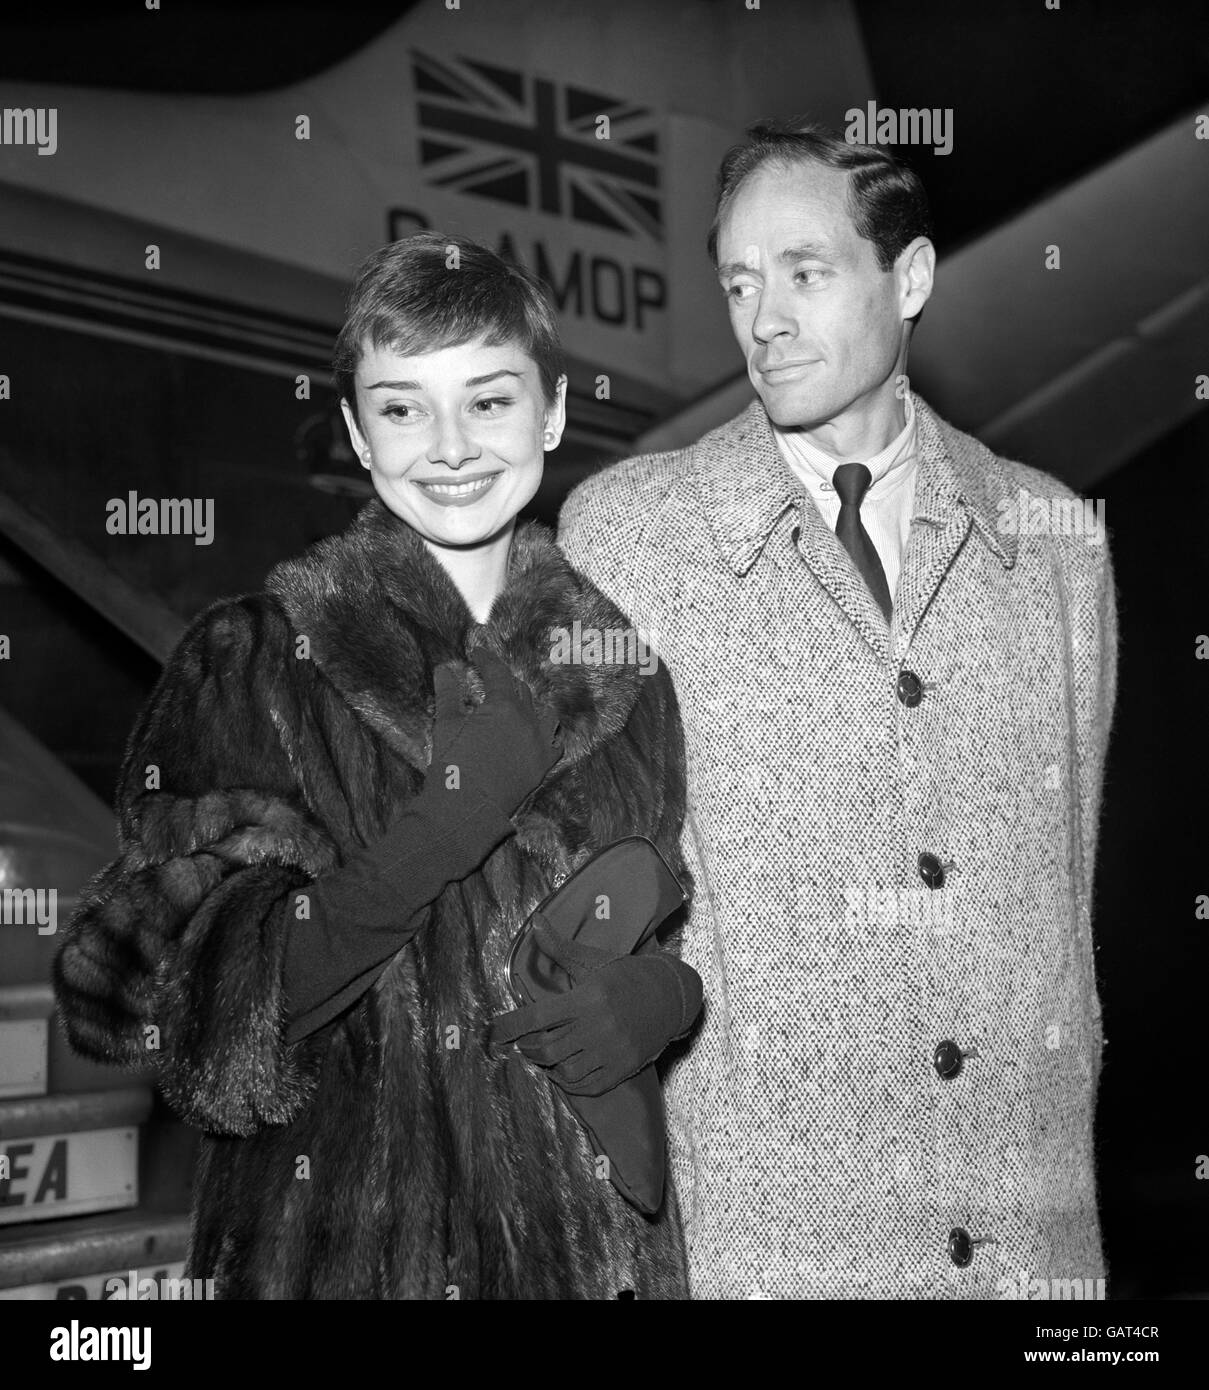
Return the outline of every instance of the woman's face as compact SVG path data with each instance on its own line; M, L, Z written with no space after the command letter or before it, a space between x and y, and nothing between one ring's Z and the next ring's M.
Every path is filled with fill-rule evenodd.
M489 347L481 340L408 357L366 343L355 376L359 428L346 401L341 403L352 443L384 504L432 544L469 547L489 540L509 524L536 492L542 477L544 452L558 446L564 426L566 377L560 378L553 407L546 407L536 363L514 342Z

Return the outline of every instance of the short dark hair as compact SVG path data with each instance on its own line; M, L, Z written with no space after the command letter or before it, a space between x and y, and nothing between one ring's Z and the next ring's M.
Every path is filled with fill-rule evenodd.
M376 349L387 345L404 356L460 345L482 336L492 345L515 341L536 363L546 404L553 404L565 362L555 314L542 282L525 267L507 261L489 249L465 237L422 231L388 244L367 258L358 269L335 349L333 364L338 394L347 400L356 420L355 374L367 341ZM449 265L456 251L456 270Z
M857 234L873 243L880 270L890 271L901 251L917 237L933 235L928 200L919 177L908 165L880 147L850 142L837 132L800 118L761 121L748 128L744 139L726 152L718 172L714 215L707 241L708 253L716 266L720 224L742 184L757 170L767 164L788 166L805 161L848 172L848 206Z

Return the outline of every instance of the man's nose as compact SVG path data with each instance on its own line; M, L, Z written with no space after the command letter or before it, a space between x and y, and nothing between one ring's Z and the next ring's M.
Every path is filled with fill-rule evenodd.
M783 304L779 296L766 291L761 297L752 324L752 333L757 342L764 344L780 336L797 337L798 325L796 319Z

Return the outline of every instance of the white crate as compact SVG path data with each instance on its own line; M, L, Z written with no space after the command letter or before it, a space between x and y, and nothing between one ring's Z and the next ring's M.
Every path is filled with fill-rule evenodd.
M183 1281L184 1260L166 1264L149 1266L136 1270L118 1270L61 1280L0 1289L0 1300L45 1301L136 1299L147 1301L151 1299L206 1297L206 1282L198 1280Z
M0 1225L11 1224L136 1206L138 1201L137 1128L127 1127L86 1130L67 1133L0 1139Z
M0 986L0 1098L43 1095L47 1093L48 1075L49 1019L54 1003L51 986L44 984Z
M13 1020L0 1018L0 1098L46 1094L48 1081L48 1055L49 1033L47 1020L38 1018Z

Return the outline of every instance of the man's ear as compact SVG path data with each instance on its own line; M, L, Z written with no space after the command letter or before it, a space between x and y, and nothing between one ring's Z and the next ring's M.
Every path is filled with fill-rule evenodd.
M347 399L341 398L340 405L352 447L364 467L368 468L372 465L369 446L362 433Z
M556 384L555 401L546 409L543 427L543 441L545 449L550 450L557 447L561 439L565 426L566 415L565 402L568 380L565 374L560 376Z
M920 236L916 238L904 248L896 259L894 271L898 281L901 311L903 319L912 320L917 317L930 297L933 289L936 257L934 247L929 238Z

